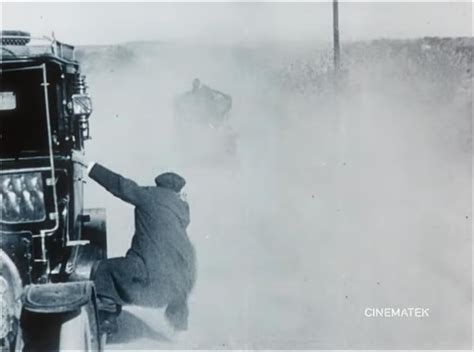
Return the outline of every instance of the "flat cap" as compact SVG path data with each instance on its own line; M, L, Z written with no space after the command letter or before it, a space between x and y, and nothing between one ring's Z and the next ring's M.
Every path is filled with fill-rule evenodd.
M185 185L186 183L185 179L181 176L175 173L171 172L169 172L158 175L155 179L156 186L164 188L170 189L176 192L180 192Z

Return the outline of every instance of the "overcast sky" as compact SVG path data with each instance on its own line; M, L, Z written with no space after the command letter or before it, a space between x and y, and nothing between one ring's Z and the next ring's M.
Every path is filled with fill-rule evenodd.
M308 3L166 3L114 3L2 3L3 29L24 29L35 33L50 34L53 30L58 39L76 44L103 44L142 40L184 40L189 41L200 40L223 43L234 43L285 40L331 40L332 6L330 2ZM472 5L470 1L456 2L441 2L354 3L340 2L340 23L342 40L349 40L383 38L408 38L424 36L472 36Z

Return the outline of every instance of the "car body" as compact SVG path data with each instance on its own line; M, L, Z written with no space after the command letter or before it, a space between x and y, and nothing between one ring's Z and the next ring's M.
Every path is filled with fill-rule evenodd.
M94 285L90 279L91 271L97 261L106 257L105 212L101 209L84 210L83 205L84 172L81 161L85 153L84 145L89 136L89 116L93 109L79 64L74 58L74 47L51 38L35 38L22 31L1 31L2 54L0 84L0 178L1 216L0 220L1 262L0 282L2 287L1 304L17 307L6 312L0 329L3 348L13 350L22 345L27 349L35 349L40 344L59 350L65 342L56 336L63 336L75 318L66 319L64 314L86 314L90 323L79 328L87 330L94 341L79 341L78 350L84 344L95 349L101 349L95 306ZM52 326L51 319L57 322L57 331L41 330L46 325Z

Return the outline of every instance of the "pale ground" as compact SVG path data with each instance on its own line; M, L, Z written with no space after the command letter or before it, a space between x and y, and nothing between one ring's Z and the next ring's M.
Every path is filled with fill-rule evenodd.
M367 86L344 98L339 110L293 99L277 104L265 89L257 90L235 57L222 55L216 58L195 48L177 57L165 51L139 59L128 67L113 67L90 72L89 80L96 110L91 119L92 140L88 146L88 156L143 184L150 184L156 174L169 169L181 172L188 180L187 192L193 218L189 233L198 253L199 277L190 301L190 331L173 337L166 326L161 312L132 306L124 312L121 322L121 335L111 342L108 349L244 349L447 348L468 348L471 331L470 318L471 297L470 178L470 120L465 111L430 105ZM172 97L185 90L194 76L234 96L233 124L239 135L238 155L233 159L211 163L187 159L176 151L171 131ZM107 207L110 256L123 255L129 245L133 229L133 210L91 183L86 188L88 205ZM368 319L363 314L365 307L414 307L429 307L432 315L426 319ZM186 147L199 150L197 141L190 141Z

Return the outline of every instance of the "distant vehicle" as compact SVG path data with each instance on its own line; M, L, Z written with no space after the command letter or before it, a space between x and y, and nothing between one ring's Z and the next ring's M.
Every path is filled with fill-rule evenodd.
M182 121L208 125L214 128L217 128L227 122L232 105L232 98L228 95L204 85L197 78L193 80L192 90L178 97L176 102L177 118Z
M102 350L105 340L100 334L96 308L94 286L90 278L92 268L97 261L106 257L107 246L106 239L105 210L101 209L83 209L83 170L78 161L84 156L84 143L89 137L89 116L93 109L79 64L74 58L74 47L46 37L36 38L23 31L2 31L0 35L2 55L0 66L0 188L1 207L0 230L0 290L1 306L0 339L2 351L31 350L63 350L70 349L92 351Z
M232 105L232 99L229 95L213 89L201 84L200 80L194 79L192 90L184 93L176 98L175 105L175 124L177 131L177 140L182 142L181 144L184 148L183 152L189 154L192 158L198 149L205 157L234 155L236 151L236 134L233 130L229 122L229 118Z

